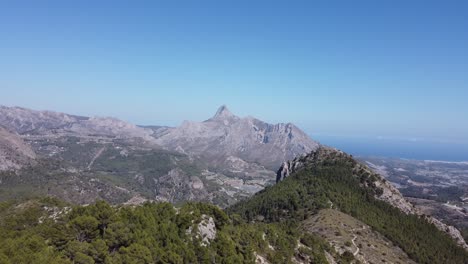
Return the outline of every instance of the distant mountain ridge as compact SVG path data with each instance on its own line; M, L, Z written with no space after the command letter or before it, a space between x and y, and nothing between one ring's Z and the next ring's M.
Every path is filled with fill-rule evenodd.
M77 135L81 136L88 135L99 135L117 137L131 138L140 137L149 140L152 132L148 129L143 128L115 118L107 117L85 117L50 111L39 111L18 107L12 107L0 106L0 124L11 131L14 131L20 134L43 135L48 134Z

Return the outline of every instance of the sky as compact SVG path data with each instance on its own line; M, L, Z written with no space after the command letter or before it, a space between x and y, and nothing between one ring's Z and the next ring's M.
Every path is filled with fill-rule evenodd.
M92 116L114 116L133 123L149 125L178 125L184 120L205 120L214 114L220 105L225 104L238 116L252 115L268 122L294 122L311 135L384 138L399 138L407 140L429 140L468 144L468 1L230 1L4 1L0 0L0 104Z

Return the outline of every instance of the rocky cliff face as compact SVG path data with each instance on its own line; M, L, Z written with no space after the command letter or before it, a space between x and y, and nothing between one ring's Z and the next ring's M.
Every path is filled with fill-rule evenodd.
M221 106L213 117L203 122L195 122L185 121L180 127L174 128L164 128L155 133L156 143L166 148L173 150L177 150L194 155L202 156L207 159L214 161L213 164L224 164L227 157L234 157L249 163L256 163L271 169L276 169L278 165L287 160L293 159L297 156L317 149L319 145L298 128L291 123L269 124L252 117L241 118L234 115L228 110L226 106Z
M361 175L368 175L372 182L364 182L363 185L369 188L373 188L376 190L375 195L376 198L386 202L407 214L412 214L419 215L426 218L427 221L435 225L440 230L446 233L454 239L459 245L468 250L468 246L464 240L459 230L452 226L447 225L435 218L423 215L421 211L416 209L414 205L407 201L399 191L388 181L383 177L373 171L365 165L356 161L353 170L353 176L358 177ZM325 160L333 161L333 159L339 159L343 158L352 159L352 156L333 148L325 147L320 147L318 150L302 156L298 157L291 161L284 162L277 172L277 183L288 177L292 174L301 170L306 167L312 167L319 162Z
M11 170L16 170L26 166L33 165L35 162L36 155L32 149L16 134L12 133L1 127L0 128L0 171Z

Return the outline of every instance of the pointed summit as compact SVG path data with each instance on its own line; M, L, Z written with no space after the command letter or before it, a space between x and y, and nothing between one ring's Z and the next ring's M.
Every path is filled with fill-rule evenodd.
M229 110L226 105L221 105L223 106L219 107L216 113L213 117L213 119L222 119L231 117L235 117Z

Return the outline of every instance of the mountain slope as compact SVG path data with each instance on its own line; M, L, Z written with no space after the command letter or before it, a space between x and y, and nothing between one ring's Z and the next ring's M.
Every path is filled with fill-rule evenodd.
M322 209L317 214L308 218L301 223L302 230L305 230L306 232L316 234L322 237L334 247L336 251L342 254L347 251L352 252L354 257L363 263L379 263L383 262L390 263L416 263L409 258L407 254L378 232L374 231L371 227L356 219L335 209Z
M9 170L16 170L26 166L33 165L36 155L29 145L24 142L18 135L12 133L1 127L0 128L0 171Z
M274 222L279 221L303 221L325 208L334 208L355 218L372 227L372 229L379 232L405 251L412 260L421 263L466 263L468 259L468 253L461 247L453 239L422 216L405 211L406 207L400 208L393 206L391 201L399 201L401 197L397 191L387 189L384 179L372 172L345 153L329 148L321 147L316 152L300 158L301 162L296 162L291 164L295 170L277 184L258 193L250 199L233 206L229 211L240 215L250 221ZM395 192L390 197L388 191Z

